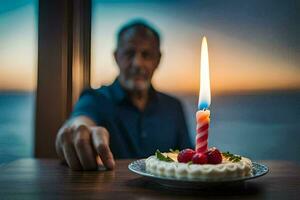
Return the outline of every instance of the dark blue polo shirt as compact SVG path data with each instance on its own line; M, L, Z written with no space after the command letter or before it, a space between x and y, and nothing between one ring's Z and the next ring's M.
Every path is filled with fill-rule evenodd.
M115 158L140 158L149 156L155 153L156 149L167 152L170 148L175 149L191 148L192 146L188 133L187 127L181 103L175 98L159 92L152 87L149 92L149 100L144 111L141 111L131 103L125 91L121 86L117 78L112 85L102 87L98 89L88 89L83 92L72 113L72 117L83 115L88 117L95 121L100 126L106 127L110 134L110 147Z

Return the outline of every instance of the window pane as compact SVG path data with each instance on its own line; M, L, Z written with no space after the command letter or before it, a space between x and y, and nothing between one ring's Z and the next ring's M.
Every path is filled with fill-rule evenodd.
M300 59L298 55L300 47L299 36L299 21L300 17L293 0L275 3L271 0L263 1L256 0L250 1L240 1L236 0L224 1L161 1L115 1L93 0L92 15L92 30L91 85L94 88L111 83L118 74L118 69L113 57L113 53L116 43L116 32L125 23L133 19L140 18L147 20L159 30L162 36L162 59L153 81L155 87L159 90L179 96L183 101L186 108L187 117L191 135L195 135L195 112L197 104L199 88L199 70L201 38L207 35L210 61L212 100L211 110L212 114L210 136L210 146L217 146L222 150L227 150L251 156L256 159L282 158L289 159L297 159L286 151L281 151L283 146L289 145L289 151L300 153L297 141L300 141L300 134L295 134L300 128L300 92L300 69L299 65Z
M33 154L33 149L34 105L36 82L37 56L37 42L38 0L5 0L1 1L0 12L0 74L0 159L0 163L6 162L23 157L31 157Z

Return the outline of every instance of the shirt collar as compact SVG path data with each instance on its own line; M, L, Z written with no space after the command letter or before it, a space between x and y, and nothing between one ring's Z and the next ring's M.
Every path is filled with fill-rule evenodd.
M118 103L120 103L125 100L129 100L127 94L125 90L121 85L119 80L118 77L117 77L111 86L111 92L114 100ZM151 84L151 85L149 89L149 101L155 100L157 96L157 92Z

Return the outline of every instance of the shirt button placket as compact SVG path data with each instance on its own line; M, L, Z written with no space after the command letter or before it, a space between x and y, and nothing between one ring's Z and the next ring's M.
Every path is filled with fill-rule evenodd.
M140 134L142 135L140 135L142 139L145 139L147 136L147 132L145 130L145 126L143 125L145 125L144 121L144 117L143 114L141 114L140 119Z

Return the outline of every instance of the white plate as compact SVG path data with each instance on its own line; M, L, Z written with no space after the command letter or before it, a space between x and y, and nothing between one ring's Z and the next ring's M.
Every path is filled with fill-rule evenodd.
M266 165L260 164L261 163L252 162L253 167L252 170L252 174L244 177L226 178L216 180L212 180L206 179L207 180L199 179L190 179L184 178L186 179L180 178L180 179L173 177L166 177L157 175L150 173L145 170L145 159L142 159L134 161L128 165L129 170L135 173L148 178L164 186L176 188L187 189L195 189L203 187L207 187L219 185L241 183L241 182L252 179L257 178L264 175L268 173L269 169Z

